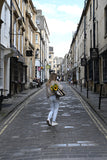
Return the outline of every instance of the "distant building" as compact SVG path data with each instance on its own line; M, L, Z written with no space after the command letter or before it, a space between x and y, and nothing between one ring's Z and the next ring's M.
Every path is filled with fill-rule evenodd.
M49 47L49 60L50 70L49 68L50 73L53 72L54 72L53 67L54 54L54 52L53 47Z
M59 76L59 79L62 73L62 66L63 58L61 57L55 57L53 61L53 68L54 72Z
M36 66L40 67L40 71L38 72L40 72L39 76L40 75L41 82L43 82L46 80L44 79L49 79L49 69L46 69L46 64L49 63L49 35L50 35L47 23L45 18L43 14L42 16L42 10L37 10L36 22L38 27L39 34L36 33L36 37L38 34L39 38L39 52L37 53L41 54L37 57L39 58L35 63L35 67L38 67Z

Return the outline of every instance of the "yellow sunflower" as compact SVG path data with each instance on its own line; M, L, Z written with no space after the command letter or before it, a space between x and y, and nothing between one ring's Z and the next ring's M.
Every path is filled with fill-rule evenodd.
M52 85L51 86L50 88L52 92L54 89Z
M56 84L53 85L54 91L57 91L58 89L58 85Z

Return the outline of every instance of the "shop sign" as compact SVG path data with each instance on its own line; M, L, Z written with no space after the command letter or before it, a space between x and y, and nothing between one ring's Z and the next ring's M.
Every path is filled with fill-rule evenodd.
M26 56L33 56L32 50L26 50Z
M50 69L51 68L50 65L47 64L46 67L46 69Z
M86 66L86 58L81 58L81 66Z
M95 59L98 58L98 48L90 48L90 57L91 59Z
M38 71L41 71L41 67L38 67Z

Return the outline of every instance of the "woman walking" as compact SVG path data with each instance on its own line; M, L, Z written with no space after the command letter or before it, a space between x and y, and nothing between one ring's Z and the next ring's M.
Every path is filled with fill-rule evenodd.
M59 98L57 98L55 93L53 89L53 87L57 89L57 87L60 89L62 89L62 87L57 80L57 74L53 73L50 75L50 78L47 83L46 86L47 99L48 98L49 98L49 102L51 110L50 111L48 115L47 124L50 126L55 126L59 124L56 122L56 120L57 116L59 107ZM51 121L52 118L52 123Z

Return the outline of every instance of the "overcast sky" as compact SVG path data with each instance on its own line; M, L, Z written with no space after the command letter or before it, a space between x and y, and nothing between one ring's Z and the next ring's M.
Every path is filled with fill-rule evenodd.
M64 57L65 54L68 53L72 39L72 36L74 32L75 32L77 28L77 24L78 24L83 10L84 4L84 0L32 0L36 9L41 9L44 16L45 16L49 30L50 34L49 40L50 38L50 46L53 46L55 56L62 57Z

